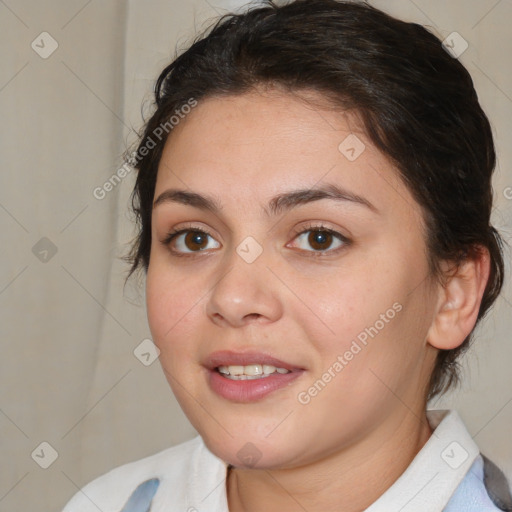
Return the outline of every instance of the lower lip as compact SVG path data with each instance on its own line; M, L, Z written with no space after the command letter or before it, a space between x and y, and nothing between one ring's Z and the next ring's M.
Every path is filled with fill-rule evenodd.
M284 387L303 374L303 370L298 371L294 371L284 374L275 373L263 378L247 380L234 380L224 377L217 370L209 370L209 384L212 390L219 395L228 400L245 403L253 402L261 399L273 392Z

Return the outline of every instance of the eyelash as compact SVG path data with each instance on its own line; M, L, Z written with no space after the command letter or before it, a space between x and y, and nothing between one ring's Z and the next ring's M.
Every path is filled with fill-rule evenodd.
M294 240L300 235L312 231L316 231L330 234L343 243L343 245L334 250L330 249L323 251L313 251L299 250L302 252L313 258L323 257L338 253L343 250L352 243L351 240L340 233L321 224L309 224L311 225L303 226L294 232ZM173 240L182 234L192 232L208 236L213 237L210 233L201 228L191 226L182 229L170 231L167 235L161 242L164 246L169 246ZM179 257L194 257L204 251L194 251L187 253L171 250L173 255Z

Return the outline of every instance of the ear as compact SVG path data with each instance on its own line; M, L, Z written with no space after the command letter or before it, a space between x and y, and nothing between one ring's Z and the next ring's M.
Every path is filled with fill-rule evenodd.
M490 258L488 250L484 247L479 246L473 255L459 265L456 271L450 272L448 262L443 262L443 270L445 274L445 282L437 286L438 301L435 313L427 337L427 342L433 347L444 350L453 349L460 346L475 326L481 302L490 273Z

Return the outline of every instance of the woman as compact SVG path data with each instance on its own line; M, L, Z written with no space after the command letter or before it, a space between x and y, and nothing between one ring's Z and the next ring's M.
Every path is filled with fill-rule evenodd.
M500 470L481 454L455 411L426 411L427 401L457 383L457 360L470 343L472 331L499 294L504 278L500 236L490 223L495 152L489 123L479 104L469 73L432 33L417 24L401 22L366 4L331 0L297 0L280 7L271 2L242 14L225 17L161 72L156 85L156 106L132 159L138 171L132 202L141 228L130 255L131 271L145 271L148 320L166 377L183 410L200 435L193 440L116 469L87 485L67 506L64 511L292 511L479 511L512 510L509 487Z

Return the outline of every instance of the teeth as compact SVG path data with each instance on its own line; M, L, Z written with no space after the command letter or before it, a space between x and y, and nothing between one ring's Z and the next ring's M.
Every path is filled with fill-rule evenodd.
M242 373L245 373L245 375L252 376L258 376L263 374L263 372L262 365L256 364L251 364L253 365L248 365L244 367L240 367L242 368Z
M276 372L282 374L289 373L289 370L282 368L276 368L275 366L263 364L251 364L246 366L239 365L219 366L218 371L226 377L235 380L249 380L261 378L264 378Z

